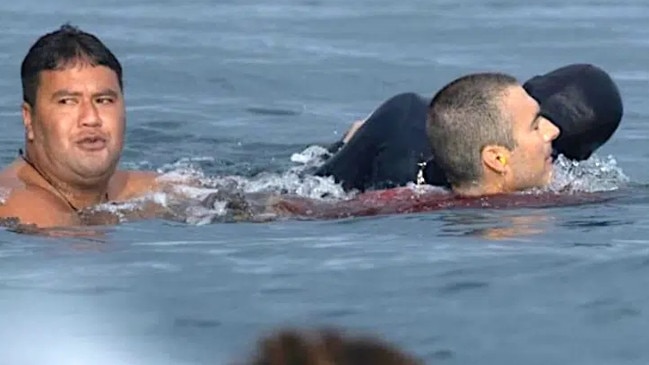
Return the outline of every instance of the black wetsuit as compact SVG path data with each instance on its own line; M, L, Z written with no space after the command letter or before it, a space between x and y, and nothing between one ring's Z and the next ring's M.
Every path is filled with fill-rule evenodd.
M361 191L396 187L417 181L421 163L426 163L422 171L424 182L431 185L448 186L443 172L435 163L426 133L426 113L430 101L414 93L401 93L387 100L373 113L346 144L339 141L331 146L330 151L335 154L316 170L315 174L321 176L332 176L347 190L357 189ZM595 66L587 64L572 64L532 78L523 85L527 92L539 102L542 114L559 127L561 133L553 143L553 156L563 155L570 159L579 160L587 159L598 148L610 138L620 123L623 112L622 102L617 86L606 72Z

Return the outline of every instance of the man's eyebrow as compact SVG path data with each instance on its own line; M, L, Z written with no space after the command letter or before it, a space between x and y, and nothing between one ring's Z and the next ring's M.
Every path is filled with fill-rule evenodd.
M54 99L66 96L79 96L82 94L79 92L74 92L70 90L66 89L62 89L58 90L52 94L52 99Z
M113 89L111 88L106 88L92 95L95 97L98 96L110 96L115 97L115 98L119 96L119 93Z
M68 96L73 96L78 97L82 96L82 92L75 92L68 89L62 89L57 91L52 95L52 99L55 99ZM117 98L120 94L112 88L107 88L93 94L93 97L104 96L109 96Z

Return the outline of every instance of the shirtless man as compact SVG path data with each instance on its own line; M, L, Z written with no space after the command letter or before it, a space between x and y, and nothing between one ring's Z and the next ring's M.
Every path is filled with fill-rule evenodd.
M60 29L39 38L29 50L21 65L21 74L23 93L22 115L25 131L25 148L16 160L0 173L0 186L8 193L0 207L0 218L18 218L22 224L32 224L43 227L79 225L81 210L104 202L127 200L140 196L157 188L155 173L149 172L116 170L124 144L125 112L121 65L112 52L95 36L65 24Z

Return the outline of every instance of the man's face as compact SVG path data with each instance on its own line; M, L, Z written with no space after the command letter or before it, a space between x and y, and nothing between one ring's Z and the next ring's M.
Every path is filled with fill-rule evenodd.
M539 114L539 104L520 86L513 86L508 89L503 99L504 109L511 117L513 138L517 145L512 151L510 157L509 171L506 183L510 190L522 190L535 187L544 187L550 182L552 174L552 141L558 137L559 129L551 122Z
M69 67L59 70L41 72L34 106L23 104L23 114L28 140L41 162L49 164L48 171L60 179L79 184L87 183L111 176L119 160L123 146L125 122L125 110L122 92L115 72L106 66L94 66L80 61Z

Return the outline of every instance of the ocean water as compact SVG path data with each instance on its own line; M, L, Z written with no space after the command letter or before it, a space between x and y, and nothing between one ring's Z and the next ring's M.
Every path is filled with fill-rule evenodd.
M338 140L353 120L363 118L385 99L405 90L431 95L446 82L465 73L486 70L508 71L523 80L569 63L590 62L608 70L618 83L625 103L625 117L618 131L593 159L576 167L558 166L560 176L576 179L584 190L615 190L616 198L600 204L556 208L459 210L327 221L218 224L153 220L127 223L105 229L97 238L46 238L0 230L0 364L222 364L249 356L259 335L284 326L339 326L354 332L377 335L434 364L647 364L646 340L649 304L648 180L649 108L645 102L649 80L649 4L639 0L624 0L615 4L595 0L518 2L511 0L485 1L362 0L190 1L109 0L92 4L78 0L50 2L25 1L0 3L0 120L5 127L0 138L0 163L10 163L23 142L19 64L35 38L68 21L98 35L116 54L124 65L128 120L127 144L122 162L125 167L185 173L189 169L214 180L233 175L251 190L273 187L284 188L307 195L319 189L338 190L326 181L304 181L287 172L308 147Z

